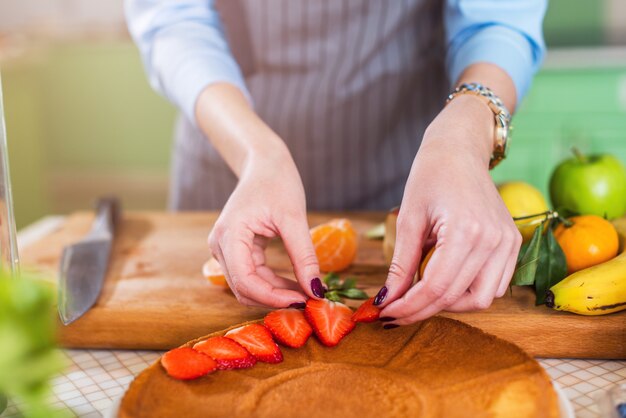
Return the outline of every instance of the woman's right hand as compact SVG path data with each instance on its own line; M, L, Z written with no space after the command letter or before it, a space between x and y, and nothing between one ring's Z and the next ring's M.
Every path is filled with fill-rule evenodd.
M209 236L209 246L214 256L219 262L225 274L228 284L240 303L247 305L281 308L303 303L310 297L323 296L318 263L310 235L306 215L305 194L298 171L287 149L284 145L273 149L270 155L250 155L241 171L238 184L222 211ZM265 250L268 241L275 237L281 237L294 267L297 282L277 275L266 263Z

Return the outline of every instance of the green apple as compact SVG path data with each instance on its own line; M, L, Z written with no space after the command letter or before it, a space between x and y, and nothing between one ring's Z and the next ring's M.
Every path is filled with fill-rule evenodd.
M575 156L560 163L553 172L550 181L550 195L553 206L556 210L565 209L583 215L591 214L612 219L618 218L626 214L626 168L618 159L610 155L595 155L585 156L577 150L573 149Z

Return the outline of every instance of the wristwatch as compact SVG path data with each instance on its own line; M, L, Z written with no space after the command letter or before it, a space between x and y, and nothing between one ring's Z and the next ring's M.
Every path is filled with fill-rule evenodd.
M492 155L490 161L489 168L492 169L506 157L510 140L509 131L512 129L510 125L511 115L502 102L499 97L495 95L491 89L478 83L463 83L447 96L446 105L456 97L463 94L472 94L484 99L486 103L495 115L495 124L496 124L494 145Z

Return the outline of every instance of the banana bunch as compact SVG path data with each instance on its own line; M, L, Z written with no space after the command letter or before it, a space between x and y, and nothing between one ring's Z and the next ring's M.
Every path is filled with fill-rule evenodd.
M626 222L617 220L614 224L620 237L621 253L616 257L604 263L574 273L549 289L546 298L546 306L558 310L567 311L583 315L602 315L626 309L626 249L623 245L626 241Z

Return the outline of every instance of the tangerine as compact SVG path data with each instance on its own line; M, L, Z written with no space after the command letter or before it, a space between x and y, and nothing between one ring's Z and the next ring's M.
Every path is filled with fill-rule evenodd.
M568 226L561 224L555 229L554 234L565 255L568 270L568 274L605 262L613 258L617 255L619 243L616 229L610 222L596 215L585 215L568 218L572 225Z
M215 258L211 257L208 261L205 262L202 268L202 273L205 278L212 284L216 286L224 287L228 287L227 281L219 263Z
M345 269L350 266L356 257L357 247L357 234L349 220L344 218L339 219L334 219L315 227L310 230L312 240L319 263L320 270L324 272L337 272Z

